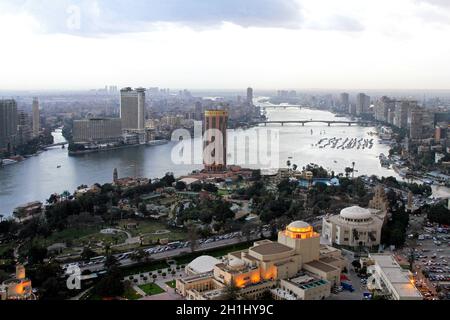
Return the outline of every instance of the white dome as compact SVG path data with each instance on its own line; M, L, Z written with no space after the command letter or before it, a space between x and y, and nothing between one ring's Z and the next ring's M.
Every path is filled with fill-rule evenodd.
M206 256L201 256L195 259L186 267L190 269L190 271L198 274L202 273L211 272L217 264L221 262L221 261L213 257L204 255Z
M368 219L372 217L372 216L369 210L358 206L351 206L353 207L348 207L341 210L340 215L342 217L348 219Z
M239 268L245 266L245 264L243 260L238 258L234 258L229 261L229 266L233 268Z
M302 229L310 227L310 224L307 223L303 221L295 221L290 224L289 224L287 228L290 229Z

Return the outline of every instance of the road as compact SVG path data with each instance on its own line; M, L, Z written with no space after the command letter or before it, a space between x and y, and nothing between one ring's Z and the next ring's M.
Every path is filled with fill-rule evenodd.
M205 244L199 245L195 252L215 249L241 243L246 242L246 240L242 238L236 237L237 238L226 239ZM149 255L152 260L162 260L167 259L174 258L183 254L188 254L192 252L190 247L186 247ZM105 269L104 263L99 263L86 266L80 268L81 272L88 271L93 272L97 272L101 271ZM119 267L127 267L136 264L136 261L128 258L119 261ZM252 235L250 240L252 241L260 239L259 235ZM270 236L270 231L266 231L263 236L267 237ZM114 255L117 257L120 255Z

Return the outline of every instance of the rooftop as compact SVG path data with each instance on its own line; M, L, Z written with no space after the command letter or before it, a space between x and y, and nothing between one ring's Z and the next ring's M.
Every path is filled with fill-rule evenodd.
M316 260L317 261L312 261L305 264L305 266L309 266L316 269L320 270L324 272L330 272L336 270L337 268L333 266L327 264Z
M292 251L292 248L276 242L271 242L273 243L269 243L260 245L250 248L250 250L255 252L261 255L270 255Z

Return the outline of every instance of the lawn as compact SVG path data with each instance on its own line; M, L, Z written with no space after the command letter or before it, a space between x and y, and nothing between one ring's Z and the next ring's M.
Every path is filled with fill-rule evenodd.
M143 297L135 291L132 287L130 287L126 289L123 295L123 297L127 299L128 300L138 300Z
M170 281L169 281L165 283L167 285L171 288L175 288L176 286L176 281L174 280Z
M147 295L151 296L152 295L160 294L165 292L163 289L156 284L152 283L149 284L141 285L140 284L139 288L144 291Z
M144 243L149 243L156 240L161 239L169 239L169 241L183 240L186 239L186 233L181 230L175 229L169 229L166 224L156 221L144 221L140 220L138 221L130 219L120 223L120 226L125 226L126 224L135 222L139 224L136 229L126 230L134 236L144 235ZM153 234L156 232L161 230L169 230L171 233L157 234Z

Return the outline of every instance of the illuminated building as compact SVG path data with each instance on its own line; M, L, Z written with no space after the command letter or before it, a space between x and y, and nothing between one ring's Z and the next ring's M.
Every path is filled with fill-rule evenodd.
M26 279L25 268L23 265L16 265L16 273L14 278L4 281L0 286L0 300L36 300L35 296L32 291L31 279L30 281L27 277Z
M424 300L421 294L415 286L413 277L410 271L404 269L400 266L392 255L386 254L370 254L367 269L367 273L370 275L367 282L367 286L369 290L376 291L378 296L382 295L391 300Z
M204 161L205 169L212 172L223 171L226 169L227 161L227 134L228 112L224 110L209 110L205 112L204 127Z
M188 277L177 280L176 287L178 293L190 300L220 300L225 298L225 286L234 285L238 287L240 296L251 299L260 297L269 290L275 299L288 299L293 298L297 300L306 299L317 300L329 297L332 287L340 284L340 271L348 265L342 257L340 251L334 248L320 245L320 235L313 230L312 226L302 221L292 222L285 230L279 232L277 242L265 240L255 242L253 246L245 250L230 253L214 266L212 270L204 273L194 274L190 272Z

